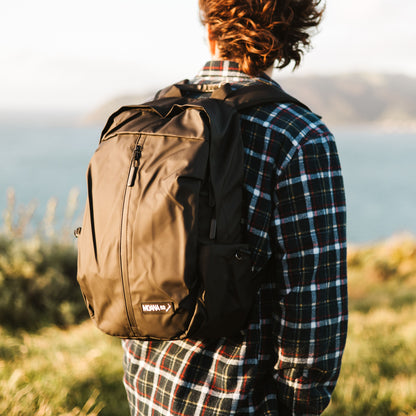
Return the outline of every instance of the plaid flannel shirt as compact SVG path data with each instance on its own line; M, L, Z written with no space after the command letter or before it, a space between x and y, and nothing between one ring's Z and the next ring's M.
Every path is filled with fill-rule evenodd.
M248 329L239 337L213 340L153 341L123 340L125 373L124 382L132 415L228 416L233 415L319 415L328 404L339 374L347 329L346 232L346 214L342 175L334 138L317 115L295 104L270 104L242 111L241 122L245 151L245 195L247 203L247 238L253 250L255 267L261 269L273 254L276 261L260 288ZM198 83L228 82L236 86L254 82L274 83L266 74L254 79L239 71L238 65L228 61L213 61L208 63L193 82Z

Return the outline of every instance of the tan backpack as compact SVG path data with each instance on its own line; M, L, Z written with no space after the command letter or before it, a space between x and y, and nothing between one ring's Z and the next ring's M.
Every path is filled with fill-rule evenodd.
M268 102L298 102L277 87L255 84L232 91L230 86L194 86L184 83L170 87L159 93L156 99L143 105L124 107L110 117L103 131L99 145L90 162L87 173L88 194L82 229L78 229L78 279L90 316L104 333L124 338L143 339L172 339L231 336L244 328L257 291L258 281L252 269L249 246L243 242L242 225L243 148L238 110ZM212 88L213 92L198 98L189 97Z

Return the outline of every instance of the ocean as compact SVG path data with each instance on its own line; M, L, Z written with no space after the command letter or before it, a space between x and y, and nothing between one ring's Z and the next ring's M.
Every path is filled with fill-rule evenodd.
M363 243L372 242L389 237L393 234L407 231L416 235L415 207L416 203L416 175L415 170L416 132L389 132L376 129L358 127L332 128L336 139L342 166L346 191L348 215L348 239L350 243ZM57 202L56 215L57 227L66 215L69 196L79 192L78 207L72 220L76 226L81 220L85 196L85 173L88 162L97 145L102 126L82 126L70 123L51 121L20 123L12 120L0 122L0 212L4 213L8 203L8 190L14 189L17 209L23 210L33 203L37 206L32 223L40 222L45 215L48 201L55 197Z

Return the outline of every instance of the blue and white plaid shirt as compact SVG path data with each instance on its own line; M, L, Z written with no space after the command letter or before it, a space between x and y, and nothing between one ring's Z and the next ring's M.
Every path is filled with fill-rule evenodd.
M132 415L174 415L189 416L270 415L279 416L318 415L325 409L338 379L347 330L346 227L346 213L343 183L338 155L333 137L317 115L295 104L272 104L244 110L240 117L245 150L245 195L247 203L247 238L253 250L256 269L262 268L273 254L277 262L260 289L248 329L240 338L199 341L123 341L125 374L124 381ZM237 86L255 82L274 83L266 74L255 79L241 72L237 64L227 61L213 61L206 64L194 83L212 83L229 82Z

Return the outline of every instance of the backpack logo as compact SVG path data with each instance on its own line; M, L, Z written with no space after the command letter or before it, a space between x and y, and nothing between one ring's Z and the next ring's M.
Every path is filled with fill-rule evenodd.
M146 303L141 303L143 313L151 313L164 314L168 313L172 311L173 313L173 307L172 303L166 302L150 302Z

